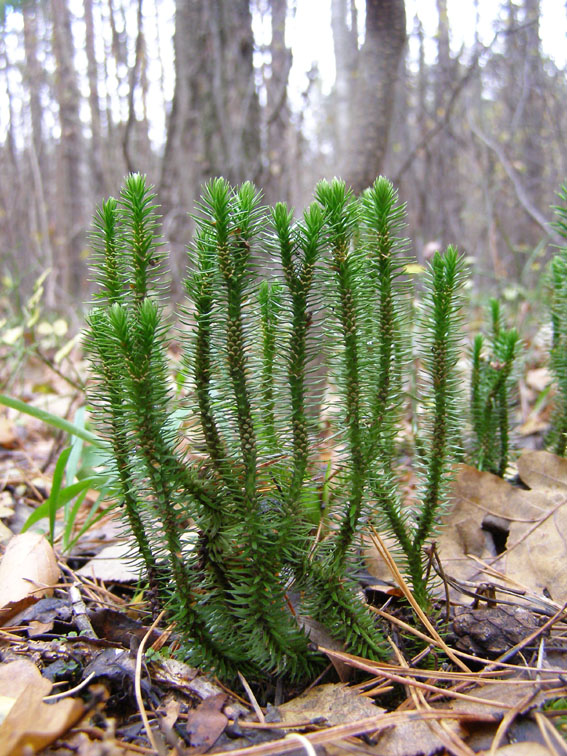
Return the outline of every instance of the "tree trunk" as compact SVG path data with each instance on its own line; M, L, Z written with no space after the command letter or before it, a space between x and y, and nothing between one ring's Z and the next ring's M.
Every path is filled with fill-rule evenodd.
M433 166L431 189L429 196L430 212L436 219L437 225L434 235L441 243L442 247L458 242L459 222L462 202L457 188L459 183L457 178L458 158L458 150L450 119L441 131L436 141L436 154ZM435 73L434 93L435 101L435 116L440 119L444 118L458 73L458 66L450 54L450 33L447 0L437 0L437 10L439 19L437 37L437 62Z
M359 53L358 46L358 21L355 0L332 0L331 14L336 72L335 87L334 91L335 99L335 137L336 150L341 162L339 173L343 175L347 168L347 147L350 141L351 116L354 105L354 97L357 81L357 70Z
M66 293L75 294L81 291L83 276L83 267L80 256L83 226L82 221L81 143L80 96L73 59L74 50L69 9L65 0L51 0L53 31L53 50L56 63L55 89L59 110L60 135L57 186L58 203L56 261L57 268L56 273L57 279Z
M272 35L270 49L271 56L270 69L270 78L266 81L267 97L267 104L265 115L267 138L267 162L262 185L266 201L270 204L280 201L290 202L290 180L291 168L289 164L290 158L290 114L287 97L288 78L292 62L291 51L285 46L285 35L287 8L287 0L271 0L271 17Z
M372 183L382 170L388 142L388 136L394 101L394 94L399 65L406 39L406 20L404 0L366 0L366 38L359 58L357 84L354 97L349 134L348 162L345 177L356 192L360 192Z
M32 136L32 142L38 164L43 168L43 133L42 116L41 93L43 81L42 68L38 58L37 5L36 0L32 0L22 5L25 59L24 78L29 96Z
M544 87L542 80L543 62L541 56L541 45L539 33L540 5L540 0L524 0L526 30L525 31L525 86L527 90L526 96L525 117L523 121L525 132L523 142L523 154L526 170L526 189L531 199L541 210L540 200L542 195L543 171L545 160L543 152L542 125L542 114L545 108Z
M87 74L89 89L89 103L91 119L91 140L89 160L93 187L97 199L106 194L107 190L105 180L106 175L102 145L101 118L98 88L98 68L95 53L95 33L93 11L93 0L83 0L85 27L85 43L87 59Z
M143 27L143 0L137 0L137 31L135 43L135 54L134 63L129 72L128 99L128 113L123 135L122 144L124 159L129 173L138 172L147 174L151 165L151 149L149 139L149 123L147 119L146 101L147 97L147 80L145 68L147 59ZM142 105L142 118L138 119L135 106L135 96L137 88L140 90Z
M46 190L49 185L49 153L45 145L45 130L43 120L42 96L46 89L46 75L39 59L39 48L40 44L38 26L45 26L44 14L37 0L29 0L22 5L25 64L23 74L29 100L31 135L26 151L26 173L24 180L28 188L26 201L23 208L27 214L27 221L24 225L36 251L37 262L35 266L32 260L22 260L28 273L38 274L49 268L53 268L53 255L51 244ZM47 278L45 286L45 304L50 307L55 307L57 302L54 284L54 275ZM12 215L12 221L21 234L20 228ZM29 185L33 186L33 193L29 192ZM32 248L32 244L22 246Z
M189 213L204 183L210 177L222 175L234 184L249 179L257 182L261 176L259 124L259 107L254 83L253 54L254 44L248 0L177 0L175 38L174 36L176 81L160 183L160 196L164 207L165 229L174 250L182 252L189 235Z

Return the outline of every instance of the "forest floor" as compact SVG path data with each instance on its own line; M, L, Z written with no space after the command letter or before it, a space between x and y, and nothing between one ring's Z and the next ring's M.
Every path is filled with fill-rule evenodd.
M77 509L59 509L53 522L54 547L43 534L51 528L45 517L22 535L22 526L57 486L58 463L69 437L26 415L0 407L0 669L0 756L23 756L41 751L52 756L94 756L213 753L229 749L240 756L288 753L399 756L446 754L533 756L567 753L567 461L540 449L549 421L548 375L540 349L532 344L522 380L516 420L516 438L522 450L511 481L460 464L456 472L452 502L431 555L431 568L437 572L436 603L430 617L421 613L390 555L391 544L370 532L364 546L367 574L360 584L393 648L389 663L377 663L346 654L319 635L311 637L330 661L325 673L307 689L283 690L278 684L251 691L244 678L236 691L175 659L176 629L151 619L141 582L126 557L128 551L115 510L109 509L75 541L98 496L89 489ZM34 355L21 364L17 377L10 373L6 392L72 421L84 397ZM74 470L95 464L85 446ZM78 376L87 374L74 351L68 358ZM415 485L409 466L405 482L409 498Z

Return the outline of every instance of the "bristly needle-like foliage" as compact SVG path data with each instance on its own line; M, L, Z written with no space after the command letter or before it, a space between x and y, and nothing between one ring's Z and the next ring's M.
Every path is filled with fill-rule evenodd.
M554 452L560 456L565 456L567 449L567 246L561 247L551 262L551 285L552 291L551 308L552 338L550 366L555 380L557 394L555 399L551 433L548 442ZM563 183L558 194L561 204L554 207L556 215L555 228L562 237L567 240L567 185Z
M472 360L471 385L471 415L474 438L472 461L480 470L485 470L503 477L508 466L510 442L509 419L509 410L512 405L512 381L514 365L520 348L520 337L516 329L504 329L502 325L502 315L500 305L497 299L490 299L491 330L488 339L490 350L488 358L484 355L485 338L480 334L474 338L471 354Z
M444 505L453 451L456 406L454 370L457 354L462 261L454 248L434 258L428 278L422 346L429 391L424 401L431 411L423 434L427 451L422 468L422 498L413 521L402 506L396 479L395 441L402 400L403 375L407 366L403 227L406 213L389 181L380 177L358 201L341 181L319 183L315 201L297 222L286 205L278 204L266 215L254 186L248 183L234 189L222 178L207 183L195 217L196 231L190 250L184 340L191 393L178 405L169 389L168 328L160 298L163 263L155 198L140 175L131 175L118 200L103 202L94 222L95 271L100 290L88 320L87 344L95 379L90 402L107 444L127 525L133 533L156 605L165 603L177 620L186 660L230 679L240 670L253 677L277 674L308 677L321 661L311 649L302 615L323 622L332 636L355 653L377 658L384 655L384 644L375 620L359 597L354 574L359 558L360 534L369 520L395 534L419 601L428 603L422 551ZM311 370L325 355L340 398L337 437L339 464L327 486L323 516L317 472L317 424L311 409ZM174 418L177 410L191 411L201 430L187 452ZM255 261L275 250L272 280L258 282ZM313 329L322 307L325 313L323 334Z

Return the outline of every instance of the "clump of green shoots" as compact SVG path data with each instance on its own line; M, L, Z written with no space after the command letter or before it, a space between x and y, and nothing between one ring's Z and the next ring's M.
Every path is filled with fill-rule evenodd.
M550 355L550 367L555 380L556 392L552 422L552 430L548 442L554 453L560 456L565 456L567 445L567 247L561 247L551 262L551 306L552 340ZM563 184L560 189L558 196L562 204L555 206L556 220L553 225L560 235L567 240L567 185Z
M463 261L454 247L434 257L427 273L419 340L423 366L424 452L419 468L421 491L413 509L403 506L396 474L396 435L404 400L404 379L408 371L404 225L406 212L390 182L381 177L357 200L340 180L318 184L313 202L298 221L281 202L267 212L250 183L234 188L221 178L206 184L195 218L196 230L190 249L183 339L191 392L178 402L170 388L168 361L169 327L162 302L164 257L154 196L140 175L130 175L118 200L108 199L96 213L94 240L99 296L88 318L87 345L95 378L90 402L106 442L127 525L134 534L153 597L176 617L187 660L230 680L239 670L255 678L278 673L301 678L312 674L322 660L312 649L306 628L313 617L352 652L377 659L385 655L385 645L375 619L358 595L356 577L362 533L369 523L393 533L399 543L402 563L423 606L429 601L422 549L434 531L446 500L450 469L456 453L457 401L455 368L459 352ZM325 360L338 394L335 434L338 459L323 496L319 483L319 428L309 402L321 403L321 391L311 387L313 369ZM181 426L172 421L182 411L198 421L199 431L188 447ZM259 281L255 262L261 256L273 275ZM322 334L313 328L316 313L324 311Z
M505 329L502 324L502 313L499 301L493 298L489 302L491 326L488 338L479 333L474 339L471 352L472 367L471 378L471 414L473 433L472 463L480 470L489 471L504 478L508 466L510 443L510 427L509 412L512 405L513 369L520 347L520 338L517 329Z

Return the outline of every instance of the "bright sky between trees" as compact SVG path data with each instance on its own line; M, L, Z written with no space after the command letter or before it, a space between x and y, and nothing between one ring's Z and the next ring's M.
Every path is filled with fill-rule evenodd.
M331 21L331 0L289 0L290 11L286 38L293 51L293 66L291 71L289 92L292 105L297 109L303 107L301 96L307 86L307 73L316 63L321 79L322 92L328 95L334 82L335 70ZM148 64L149 96L152 103L150 137L156 147L164 144L167 103L171 101L174 84L174 54L173 45L175 0L157 0L156 4L144 3L144 33L149 55ZM487 44L492 41L496 29L502 26L502 1L494 0L447 0L453 52L458 53L462 46L470 49L474 42L475 17L478 11L480 40ZM540 35L544 53L552 57L559 68L567 65L567 9L563 0L541 0ZM26 101L19 65L24 63L21 41L22 19L19 10L7 13L4 41L12 67L9 72L11 90L17 113L22 113L17 100ZM438 20L435 0L405 0L408 34L413 31L416 14L423 25L426 37L426 54L429 62L434 62L436 55L435 37ZM83 14L82 0L70 0L70 6L76 20L73 31L77 37L76 64L78 72L86 73ZM269 45L271 30L268 12L254 15L254 31L259 45ZM0 139L5 138L9 110L5 91L0 90ZM125 17L130 39L136 39L136 8L133 2ZM87 75L82 75L81 80L85 124L89 123ZM98 60L102 65L109 42L100 34L96 41ZM56 137L58 132L56 113L45 112L46 126ZM108 96L114 101L119 119L124 120L128 114L118 112L124 105L124 96L121 101L116 92L108 92ZM356 0L359 12L359 25L363 30L365 0ZM39 62L49 71L53 69L53 62L48 59ZM105 82L100 81L100 98L106 97ZM416 51L410 38L410 53L415 59ZM111 57L106 65L113 66Z
M296 15L290 19L288 35L289 44L293 46L294 64L290 78L291 92L304 90L306 83L306 73L316 61L323 80L324 91L328 92L332 85L335 73L331 21L331 0L296 0ZM540 36L544 53L552 57L558 67L565 67L567 60L567 8L561 0L541 0ZM475 18L477 13L474 0L448 0L448 10L451 33L451 47L455 54L464 46L469 49L474 43ZM413 30L416 14L422 23L427 38L426 53L430 62L434 62L436 55L435 36L438 23L436 0L405 0L408 35ZM501 9L503 4L500 0L478 0L479 31L482 42L487 44L493 39L495 31L501 27L503 17ZM364 15L365 0L356 0L362 27Z

